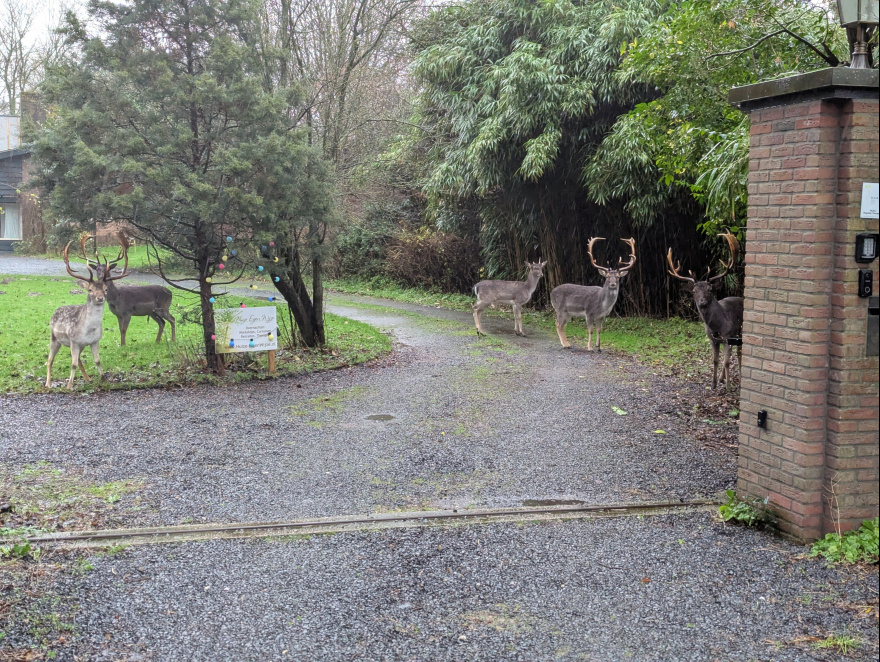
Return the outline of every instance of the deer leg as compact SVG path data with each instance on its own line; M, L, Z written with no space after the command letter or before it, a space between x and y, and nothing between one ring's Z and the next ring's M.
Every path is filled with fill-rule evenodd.
M71 369L68 381L67 382L67 388L72 390L76 371L76 370L80 363L79 357L81 349L72 344L70 347L71 353Z
M169 311L165 310L161 310L159 314L166 320L171 323L171 332L172 334L171 341L174 342L176 341L176 322L175 318L171 315Z
M602 327L603 320L599 319L596 324L596 331L597 353L601 353L600 335Z
M713 352L713 389L717 388L717 378L718 368L719 352L720 344L713 339L712 338Z
M592 351L592 340L591 342L592 334L592 330L593 324L589 317L585 316L586 329L587 333L587 347L588 351Z
M91 381L90 377L87 374L82 361L82 354L85 349L85 345L79 349L78 360L78 365L83 376L86 382Z
M519 336L525 336L522 330L521 311L521 305L513 303L513 308L515 327L515 334Z
M485 335L485 334L481 326L481 315L483 310L486 306L481 306L479 302L473 306L473 313L476 329L479 336Z
M131 320L131 316L121 316L118 318L120 331L121 341L121 346L125 346L126 342L126 337L127 329Z
M58 341L53 338L50 341L50 349L47 364L47 369L46 386L47 388L51 387L51 372L53 363L56 355L61 345Z
M570 348L570 344L567 339L565 332L565 326L569 320L568 318L563 315L557 315L556 323L556 327L557 333L563 348Z
M160 343L165 324L165 320L162 318L158 312L154 312L149 315L154 320L155 320L158 326L158 332L156 340L156 343Z
M97 368L101 379L104 379L105 375L102 367L99 355L99 343L97 342L90 346L91 351Z

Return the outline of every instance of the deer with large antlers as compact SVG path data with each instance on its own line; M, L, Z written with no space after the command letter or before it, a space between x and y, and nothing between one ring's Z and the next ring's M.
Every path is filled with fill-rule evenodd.
M723 342L724 348L722 376L728 391L730 387L730 369L731 347L729 339L741 337L743 321L743 297L727 297L719 301L714 293L720 286L720 281L729 271L735 263L739 250L739 243L735 236L728 231L719 235L727 241L730 257L722 272L710 278L711 268L707 268L705 279L697 280L693 272L689 271L689 277L680 275L680 262L674 264L670 247L667 254L668 271L670 275L685 282L685 288L692 292L695 305L699 315L705 326L706 333L713 347L713 388L717 388L719 350ZM741 366L742 347L738 344L738 358Z
M593 255L593 248L596 242L605 238L597 237L589 239L588 254L592 264L604 279L603 287L571 284L564 284L557 287L551 292L551 303L556 313L556 330L563 348L569 348L570 344L565 333L565 325L575 316L584 315L586 322L588 351L592 351L592 330L595 326L597 352L601 352L600 335L604 319L611 313L619 295L620 279L628 274L636 262L634 238L621 240L629 246L631 255L627 264L620 258L617 268L598 266Z
M513 309L515 325L515 334L519 336L525 336L522 327L521 312L522 306L529 301L537 286L547 262L539 261L534 263L526 262L529 272L526 281L511 281L489 280L481 281L474 286L473 290L477 297L477 302L473 306L473 315L478 335L485 335L481 322L482 312L487 308L499 304L511 305Z
M108 285L112 281L128 276L127 267L127 255L125 266L121 275L111 277L109 268L100 277L87 265L89 273L88 278L76 273L71 267L69 261L70 241L63 251L63 257L68 273L76 279L84 281L87 292L87 302L83 305L71 305L58 307L50 320L50 347L47 367L46 388L51 387L51 378L52 366L56 355L62 345L70 348L72 361L71 371L67 384L67 389L72 389L77 366L81 371L85 381L91 381L82 362L81 355L86 347L90 347L96 366L102 379L104 375L99 356L99 345L102 335L102 321ZM91 237L82 237L81 246L84 250L85 242Z
M176 320L170 313L170 306L172 302L172 293L168 288L158 285L139 285L115 286L111 279L107 281L106 298L109 309L118 319L122 346L126 345L126 332L133 316L147 316L156 321L159 327L156 342L160 343L166 322L170 322L172 331L172 341L176 341ZM124 255L126 260L130 243L125 234L121 231L116 234L123 250L113 262L102 264L98 261L89 259L83 246L83 255L91 268L95 270L99 278L104 278L105 273L113 270Z

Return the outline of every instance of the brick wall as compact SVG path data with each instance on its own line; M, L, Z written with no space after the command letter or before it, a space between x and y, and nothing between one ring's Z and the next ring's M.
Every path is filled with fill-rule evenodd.
M878 512L878 359L865 356L867 300L856 297L857 265L852 258L855 233L868 229L877 232L877 222L858 219L862 182L878 180L878 101L832 100L797 102L752 110L741 401L739 492L767 497L780 516L779 527L794 537L810 541L835 528L849 529ZM767 429L757 428L757 411L768 411Z

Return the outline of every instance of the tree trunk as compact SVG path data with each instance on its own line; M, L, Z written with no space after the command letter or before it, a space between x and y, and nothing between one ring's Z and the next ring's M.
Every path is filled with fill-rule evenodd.
M212 295L210 283L206 282L204 276L200 276L199 280L200 302L202 317L203 335L203 339L205 350L205 356L208 369L222 376L225 374L225 366L223 356L216 352L216 344L213 337L215 334L215 321L214 317L213 306L210 300ZM204 268L200 271L204 274Z
M322 270L322 261L318 256L314 256L312 261L313 279L313 303L312 314L315 331L315 336L319 345L324 345L326 341L325 336L323 314L323 293Z
M288 308L293 317L305 345L309 347L314 347L324 344L323 320L319 309L313 303L301 275L299 261L296 254L296 248L292 248L288 250L284 266L270 268L270 273L274 286L287 302Z

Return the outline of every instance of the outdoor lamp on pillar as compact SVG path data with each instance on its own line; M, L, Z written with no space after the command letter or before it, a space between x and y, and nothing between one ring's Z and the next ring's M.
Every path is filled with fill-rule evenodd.
M841 25L846 28L851 50L851 59L850 68L857 69L867 69L871 67L868 43L877 27L880 14L880 0L837 0L838 11Z

